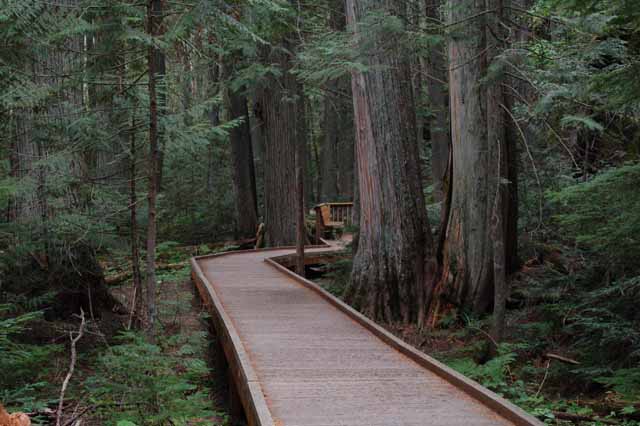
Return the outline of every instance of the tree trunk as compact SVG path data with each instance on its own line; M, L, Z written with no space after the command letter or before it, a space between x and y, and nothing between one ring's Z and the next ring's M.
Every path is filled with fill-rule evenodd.
M294 50L291 41L285 38L282 43L283 49L273 49L268 54L269 63L278 65L282 74L278 77L270 76L260 89L256 108L256 115L263 130L265 153L264 162L265 238L267 246L294 245L296 240L296 228L295 153L299 143L305 143L305 135L300 134L302 128L299 121L304 120L304 110L298 106L301 101L302 89L300 84L291 72L292 65L290 55L285 52ZM302 158L307 157L305 152Z
M132 113L130 135L130 152L129 156L130 166L129 174L130 196L130 228L132 267L132 278L134 290L134 298L132 307L131 318L135 318L138 325L142 325L144 316L143 307L143 293L142 278L140 268L140 258L138 238L137 207L138 200L137 195L137 169L136 164L137 160L136 131L136 111L135 107Z
M432 152L431 163L432 167L431 171L434 187L434 198L438 201L443 201L445 196L445 179L448 169L450 138L449 110L447 88L447 79L445 55L442 46L438 44L431 49L424 65L426 77L430 111L432 115L429 123ZM426 15L431 21L440 20L440 8L443 1L425 0Z
M323 137L320 155L320 171L321 185L320 202L343 201L349 201L353 199L353 189L355 164L354 153L354 143L353 110L352 106L350 80L347 75L327 82L325 86L324 105ZM331 1L330 6L329 27L332 31L341 32L346 29L346 20L344 12L344 3L340 1Z
M372 51L366 51L368 72L352 72L352 86L356 128L356 139L360 196L360 231L358 248L354 262L351 282L346 291L346 299L367 315L377 320L389 322L421 322L430 296L427 285L431 278L433 259L433 243L429 228L421 185L415 113L410 73L410 58L397 45L388 43L394 36L381 29L365 34ZM365 35L359 32L359 24L369 13L379 11L396 17L403 8L403 2L398 0L347 0L347 20L356 30L356 41L361 49Z
M305 221L305 202L304 185L303 162L303 157L300 156L304 151L299 144L295 154L296 170L296 196L297 200L296 207L296 260L296 271L298 275L305 277L305 242L306 238Z
M321 191L319 201L324 202L337 201L338 191L337 183L338 171L338 123L339 118L335 103L337 98L331 93L336 91L337 81L331 81L326 84L326 89L324 103L324 118L323 123L324 133L320 153L320 165L319 163L321 186Z
M237 230L239 238L247 238L255 236L258 224L256 183L250 125L247 102L246 98L239 93L229 89L227 99L229 113L231 119L243 119L242 123L230 130L232 169L237 220Z
M156 47L153 51L153 55L155 78L155 88L157 100L156 102L157 106L157 146L158 153L156 165L156 177L157 181L156 188L159 193L162 189L163 173L165 160L166 142L164 126L162 122L162 117L166 115L167 107L166 63L166 57L164 51ZM155 28L153 29L155 36L159 36L162 32L164 8L165 0L150 0L152 11L154 14L154 22Z
M495 342L500 342L504 333L506 309L506 302L509 290L507 279L507 256L505 251L507 247L507 232L506 227L509 210L508 197L512 183L508 183L509 174L508 139L506 113L507 104L501 79L497 79L489 84L486 90L487 133L489 148L490 161L497 166L497 170L489 170L489 192L493 191L493 206L491 216L491 233L493 261L493 285L494 289L493 302L494 313L492 328L492 334ZM495 63L503 49L508 35L504 29L505 21L504 17L506 0L487 0L487 8L497 12L488 16L489 22L485 29L487 44L487 64Z
M148 171L148 217L146 267L147 274L146 278L147 308L147 317L149 332L153 333L156 314L156 285L157 281L155 263L157 233L156 214L156 205L159 180L159 164L160 160L159 143L158 116L157 71L156 67L158 54L157 49L149 46L148 59L149 122L149 148ZM147 32L151 37L155 37L158 33L162 17L162 0L150 0L148 4L147 16L148 22Z
M451 196L443 259L443 273L437 289L435 302L431 310L431 321L435 322L449 306L464 307L476 313L485 313L493 303L494 283L502 284L506 241L505 222L505 211L509 198L509 185L505 185L509 161L505 147L507 143L504 116L504 99L500 77L487 79L489 63L497 56L498 48L494 34L501 32L499 20L503 9L502 2L494 4L497 13L486 14L486 2L477 0L449 0L449 18L453 32L448 45L452 141L452 157ZM493 214L498 216L494 225ZM494 211L497 203L500 211Z
M256 179L256 196L258 207L258 213L262 212L264 215L264 181L265 159L264 130L262 121L257 116L259 101L256 92L252 92L250 96L251 114L250 121L250 126L254 157L254 167Z
M214 153L215 144L215 140L213 137L207 148L207 175L206 186L208 194L214 192L214 171L216 164ZM217 63L212 63L209 68L210 89L209 96L213 98L219 93L220 68ZM210 124L213 128L219 126L219 109L217 105L213 105L208 112L208 116Z

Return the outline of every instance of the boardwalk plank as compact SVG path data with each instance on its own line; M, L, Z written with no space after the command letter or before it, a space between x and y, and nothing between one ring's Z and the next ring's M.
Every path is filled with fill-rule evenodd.
M285 426L382 426L405 425L474 426L537 425L541 423L521 412L511 413L512 407L487 393L490 403L483 402L419 363L383 340L350 316L337 304L328 303L327 298L266 263L265 259L292 253L290 249L246 252L236 254L198 259L194 264L196 282L199 278L209 294L217 298L214 309L223 310L226 321L219 321L233 336L227 339L240 362L235 368L250 370L234 375L240 379L249 377L249 386L238 386L247 392L241 397L245 406L253 404L253 399L260 399L267 407L244 407L253 412L249 417L250 424Z

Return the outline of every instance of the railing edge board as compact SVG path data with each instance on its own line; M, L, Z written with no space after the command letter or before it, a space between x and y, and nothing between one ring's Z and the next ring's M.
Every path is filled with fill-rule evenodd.
M235 379L240 399L243 405L250 426L276 426L272 417L256 374L251 364L243 344L233 324L225 311L219 298L208 281L198 263L198 258L191 258L192 278L203 300L208 307L213 317L213 323L219 338L221 339L224 352ZM203 256L199 258L212 257L210 256Z

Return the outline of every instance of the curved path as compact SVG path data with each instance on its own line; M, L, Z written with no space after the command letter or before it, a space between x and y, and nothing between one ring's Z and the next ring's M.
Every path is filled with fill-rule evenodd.
M192 259L193 277L205 302L210 306L216 328L228 360L232 376L250 425L281 426L382 426L411 425L464 426L541 425L538 421L511 404L397 339L312 283L289 272L269 259L294 253L293 249L238 252ZM328 251L324 248L310 249L306 252Z

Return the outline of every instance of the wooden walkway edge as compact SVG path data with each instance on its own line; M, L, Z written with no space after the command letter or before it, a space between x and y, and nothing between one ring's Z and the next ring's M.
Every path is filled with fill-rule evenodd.
M252 262L267 265L281 276L281 281L292 281L310 291L362 327L362 333L370 333L389 347L454 387L494 413L495 419L491 420L492 415L485 414L478 422L448 418L439 420L437 416L422 419L423 423L403 422L399 420L393 424L409 424L473 426L477 424L513 425L522 426L541 426L542 423L519 408L480 385L409 345L361 314L314 283L299 276L276 262L278 257L289 255L295 249L287 247L233 252L205 256L191 259L192 278L203 301L207 306L212 316L212 320L229 366L230 374L250 426L290 426L272 415L272 408L260 378L254 367L254 363L236 326L237 319L230 316L218 292L203 270L202 263L211 263L210 268L215 270L216 263L233 256L249 270ZM315 246L306 249L311 252L327 251L335 248L328 246ZM237 276L239 280L255 280L254 276L241 277L236 268L230 276Z

